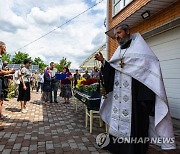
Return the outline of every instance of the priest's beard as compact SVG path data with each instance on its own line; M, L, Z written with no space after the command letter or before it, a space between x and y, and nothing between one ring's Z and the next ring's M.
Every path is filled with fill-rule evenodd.
M122 46L124 46L129 40L129 38L118 38L117 40L119 45Z

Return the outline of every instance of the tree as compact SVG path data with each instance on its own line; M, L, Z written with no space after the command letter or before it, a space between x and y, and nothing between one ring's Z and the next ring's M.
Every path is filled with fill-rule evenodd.
M40 57L36 57L38 58L35 58L32 64L35 65L39 65L39 70L44 70L45 67L47 67L47 64L44 63L43 60L42 61Z
M6 53L2 55L2 60L3 62L6 61L10 64L12 63L11 59L11 55L7 53Z
M12 59L12 63L15 64L23 64L25 59L30 58L32 57L29 57L29 54L20 52L19 50L18 53L17 51Z
M71 64L71 62L69 61L67 61L67 59L63 57L60 61L60 62L55 64L55 68L57 68L58 72L62 72L63 68L64 67L68 67L69 68Z

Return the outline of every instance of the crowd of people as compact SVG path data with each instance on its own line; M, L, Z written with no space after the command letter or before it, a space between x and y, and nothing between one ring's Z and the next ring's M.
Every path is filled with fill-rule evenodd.
M43 70L40 71L36 70L33 73L30 69L30 67L32 63L31 59L25 59L23 64L20 65L19 69L15 70L16 69L9 70L8 67L8 63L6 62L2 62L2 57L1 55L5 53L6 51L6 46L4 42L0 42L0 116L1 120L3 117L2 113L2 109L3 101L8 99L7 98L8 90L9 84L8 86L9 80L13 81L14 87L14 97L16 97L18 102L20 102L21 108L21 112L24 113L28 112L28 108L26 106L27 102L30 101L31 97L31 92L34 91L37 93L41 92L41 101L45 102L46 103L58 103L57 96L59 88L60 90L60 94L58 95L64 99L64 104L70 104L69 100L72 96L72 91L73 87L75 87L77 83L77 80L81 79L81 77L88 79L92 77L95 78L99 76L99 72L96 67L92 71L90 75L86 69L85 73L82 75L80 74L78 68L73 75L66 66L64 67L62 72L58 72L58 71L55 67L55 63L53 62ZM66 77L60 80L56 78L56 74L61 74L65 76ZM0 124L0 130L4 129L1 123Z

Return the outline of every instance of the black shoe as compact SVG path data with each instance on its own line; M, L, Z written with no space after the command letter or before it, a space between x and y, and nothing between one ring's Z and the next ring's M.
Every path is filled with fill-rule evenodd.
M50 103L53 103L51 100Z
M58 103L58 101L55 101L55 103Z

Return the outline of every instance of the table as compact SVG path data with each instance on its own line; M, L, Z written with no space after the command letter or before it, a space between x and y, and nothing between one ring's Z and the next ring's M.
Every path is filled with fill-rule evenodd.
M86 106L85 113L85 125L87 128L88 122L88 117L90 120L90 133L92 133L93 121L94 118L99 118L99 123L101 128L103 124L103 122L100 117L99 112L100 105L101 101L101 97L100 95L96 97L92 97L77 90L72 91L74 92L74 97L79 100ZM76 102L76 112L77 110L77 100Z

